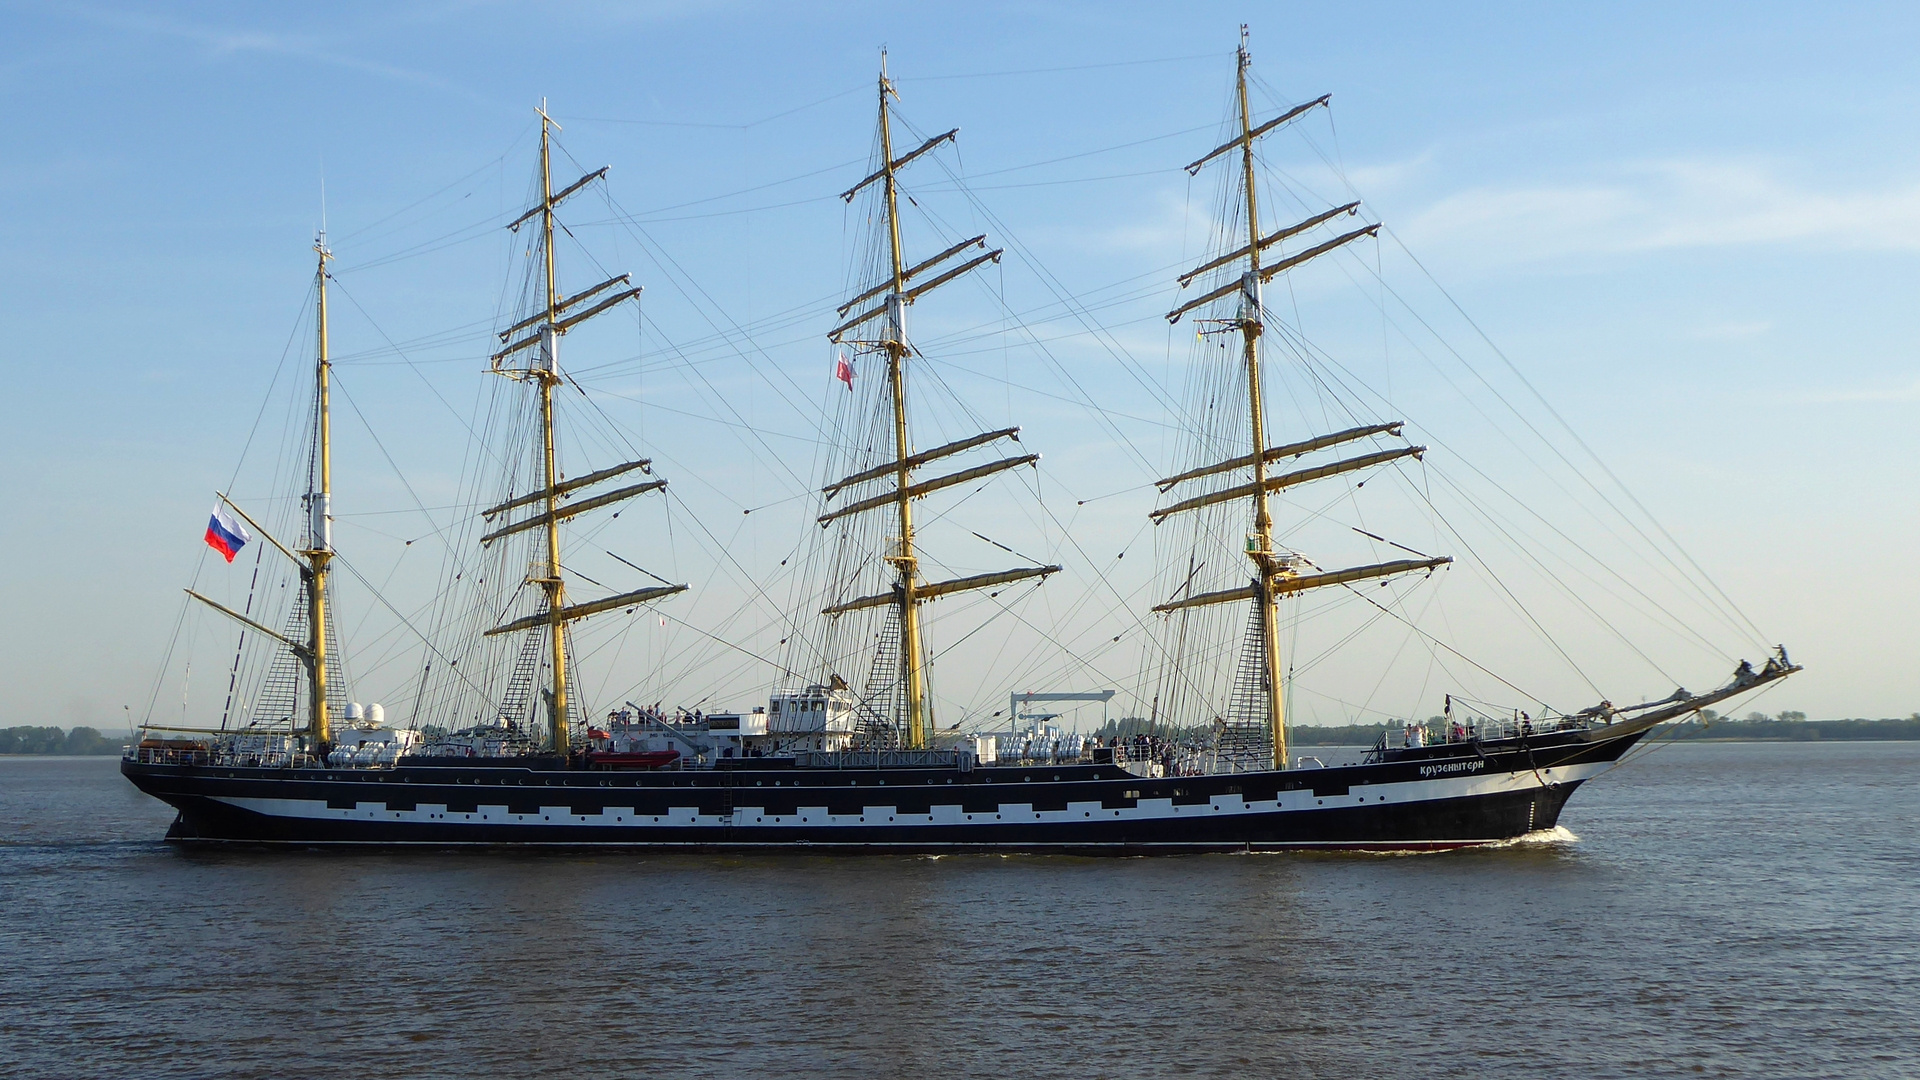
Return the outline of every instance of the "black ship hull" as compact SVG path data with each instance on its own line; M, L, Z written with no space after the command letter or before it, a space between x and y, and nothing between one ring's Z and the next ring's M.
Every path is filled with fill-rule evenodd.
M1363 765L1148 778L1116 765L1027 763L960 767L803 767L782 759L748 759L707 770L608 771L575 768L559 758L411 761L386 769L262 768L126 759L122 771L136 786L180 811L168 837L174 841L282 845L466 846L933 853L980 851L1111 854L1328 849L1399 851L1438 850L1500 842L1554 826L1567 799L1580 784L1610 766L1646 733L1646 725L1620 725L1491 742L1468 742L1384 751Z

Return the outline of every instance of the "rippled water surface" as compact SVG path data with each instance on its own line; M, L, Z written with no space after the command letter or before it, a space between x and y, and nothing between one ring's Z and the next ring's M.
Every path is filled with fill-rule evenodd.
M1920 1060L1920 743L1721 744L1660 747L1575 794L1558 840L1437 856L773 858L200 852L159 842L172 814L119 779L115 760L0 758L0 1074L15 1077L414 1077L704 1075L1080 1077L1178 1076L1393 1077L1676 1076L1915 1077Z

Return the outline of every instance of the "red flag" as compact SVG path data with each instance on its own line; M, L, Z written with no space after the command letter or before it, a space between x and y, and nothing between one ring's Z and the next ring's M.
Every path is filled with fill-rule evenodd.
M835 378L845 382L849 391L853 390L854 369L852 364L843 353L838 355L835 372Z

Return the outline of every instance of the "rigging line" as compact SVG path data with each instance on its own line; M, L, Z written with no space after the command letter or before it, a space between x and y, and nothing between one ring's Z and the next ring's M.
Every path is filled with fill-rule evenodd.
M1557 410L1547 400L1504 351L1499 348L1481 327L1389 227L1386 232L1484 342L1549 414L1667 541L1759 639L1764 641L1767 637L1690 555Z
M647 218L674 210L720 201L780 186L858 165L864 162L863 158L838 163L780 179L703 198L632 212L623 212L623 217L636 218ZM599 222L584 222L583 224L602 224ZM818 201L817 197L802 201Z
M681 415L719 425L754 431L760 434L780 437L820 446L823 440L802 435L796 435L736 420L731 421L723 418L694 412L661 404L657 401L620 393L596 386L584 392L590 395L599 395L632 402L649 408ZM769 453L773 452L771 447L764 447Z
M1210 128L1215 125L1203 125L1155 136L1034 162L971 174L972 179L1005 174L1098 155L1175 138ZM1155 171L1173 171L1169 169Z
M1725 656L1725 652L1682 620L1628 577L1613 568L1584 545L1465 457L1455 454L1456 459L1508 500L1522 509L1592 562L1606 571L1682 631L1705 647L1710 653ZM1442 470L1429 466L1421 475L1436 475L1457 493L1480 518L1507 538L1508 543L1534 563L1546 578L1592 614L1600 624L1666 678L1672 678L1619 630L1570 589L1523 545L1514 539L1513 532L1497 518L1491 509L1477 506L1471 494ZM1568 559L1568 564L1584 577L1607 589L1610 595L1619 595ZM1318 366L1311 357L1302 355L1306 368L1318 380ZM1413 493L1438 514L1430 493L1423 495L1417 490ZM1351 378L1351 374L1330 357L1325 357L1330 366ZM1444 441L1429 436L1429 441L1444 448Z
M371 584L344 555L336 552L333 557L333 561L342 565L366 588L368 592L420 639L422 643L435 657L447 662L447 667L472 690L487 698L486 691L471 680L455 661L442 651L402 613L377 590Z
M839 99L853 94L869 92L872 86L864 83L859 86L838 92L827 97L749 122L735 124L725 123L680 122L599 117L572 117L571 122L595 122L647 126L740 130L747 130Z
M1577 675L1601 698L1606 696L1557 640L1499 576L1489 572L1488 576L1500 590L1535 629L1544 641L1554 649ZM1474 547L1446 516L1435 508L1434 514L1454 536L1466 553L1479 566L1484 567L1488 564L1478 554ZM1389 467L1396 473L1402 472L1397 465ZM1349 590L1357 592L1348 585Z
M926 662L930 664L945 657L971 638L994 624L994 620L990 618L983 620L973 628L943 648L929 655ZM1034 582L1029 584L1021 596L1013 599L1010 603L1019 603L1028 599L1040 589L1042 583ZM973 608L983 606L980 600L986 599L998 602L997 595L989 594L985 597L981 598L952 614L958 615ZM1056 647L1065 651L1064 647L1055 642ZM1009 605L1003 604L1003 609Z
M1141 616L1128 597L1122 596L1109 575L1103 573L1098 575L1099 580L1113 596L1117 603L1117 608L1108 610L1119 610L1131 615L1136 627L1151 636L1151 627ZM1089 555L1076 538L1060 521L1043 499L1039 504L1044 512L1083 560L1082 565L1090 567L1101 565ZM1135 533L1136 541L1139 534Z
M1054 373L1080 394L1079 400L1060 398L1089 409L1103 423L1119 442L1150 472L1153 468L1152 463L1124 431L1112 421L1111 411L1097 405L1094 398L1071 372L1047 347L1034 330L1005 304L1004 298L996 298L1019 330L1025 334L1029 342L1047 361ZM1155 389L1138 373L1133 371L1124 360L1120 364L1152 393ZM1112 354L1112 347L1102 340L1101 345ZM1051 397L1060 397L1038 390L1032 392ZM1017 245L1019 241L1009 237L1010 244ZM1094 332L1095 341L1100 341L1099 334ZM950 365L965 371L957 365Z
M1202 59L1217 60L1224 54L1216 52L1179 56L1057 67L1023 69L957 74L899 77L892 81L899 82L946 81L1035 74L1045 74L1171 63Z
M1490 510L1474 507L1481 521L1489 525L1506 540L1510 548L1520 553L1536 568L1545 580L1552 584L1594 618L1596 622L1665 679L1677 681L1614 624L1571 588L1537 556L1529 545L1522 543ZM1691 636L1711 654L1726 656L1723 650L1678 619L1655 600L1635 588L1636 593L1676 627ZM1616 600L1624 600L1620 594L1575 565L1574 571L1604 590ZM1431 473L1471 504L1464 490L1441 470L1435 469ZM1441 515L1434 511L1451 532L1453 526ZM1635 609L1638 614L1651 618L1651 614L1644 609ZM1583 554L1588 554L1569 538Z
M663 272L669 281L717 333L724 333L712 314L688 292L687 285L691 286L712 310L724 318L734 334L784 377L789 386L804 399L806 394L787 372L762 350L749 334L735 322L713 298L679 266L676 260L643 229L637 224L629 223L627 227L643 251ZM796 490L807 490L811 486L795 473L780 455L776 455L753 428L749 428L762 447L794 482ZM731 402L715 388L697 368L689 365L688 369L726 406L727 410L744 424L745 420L732 406ZM672 352L679 353L678 347L660 331L654 323L655 333ZM794 412L803 418L808 415L793 399L780 392ZM748 359L748 349L739 349L740 358ZM620 206L608 192L607 200L611 205ZM827 433L816 425L816 431L824 438ZM759 365L747 360L757 370Z
M1703 573L1701 579L1690 578L1684 569L1675 562L1671 554L1649 537L1636 521L1626 514L1584 473L1567 458L1566 454L1545 437L1538 428L1494 387L1489 380L1470 363L1416 310L1392 285L1382 281L1381 285L1384 291L1391 296L1449 353L1483 386L1511 413L1563 464L1591 491L1598 497L1603 505L1631 529L1646 545L1648 550L1655 554L1679 575L1677 580L1682 584L1698 594L1699 598L1706 602L1706 608L1718 617L1725 619L1739 633L1741 629L1730 615L1728 609L1715 600L1713 596L1700 587L1700 580L1705 579ZM1732 613L1748 623L1747 630L1758 633L1757 628L1735 608ZM1419 262L1395 235L1395 242L1409 258ZM1629 499L1633 499L1631 494L1620 481L1609 472L1609 476L1620 486L1621 491L1627 495ZM1596 513L1593 517L1611 532L1611 527L1606 525L1606 520ZM1655 528L1666 532L1649 513L1648 520L1654 524ZM1564 485L1556 478L1549 476L1550 480L1565 491ZM1675 544L1675 549L1691 563L1691 558ZM1567 426L1565 421L1556 412L1555 417L1563 426ZM1434 285L1444 293L1444 288L1435 280ZM1708 583L1718 592L1718 586L1708 579ZM1499 353L1498 348L1488 341L1489 346ZM1657 572L1662 572L1658 566L1650 563ZM1593 452L1582 443L1582 445L1591 456ZM1459 305L1448 296L1449 301L1454 303L1457 310ZM1406 335L1403 328L1402 333L1412 343L1411 337ZM1425 355L1416 345L1416 350L1421 352L1424 359ZM1507 360L1509 367L1513 367L1512 362ZM1476 411L1480 411L1484 417L1485 413L1476 407ZM1534 391L1536 397L1539 397L1538 391ZM1471 319L1462 312L1463 317ZM1552 410L1549 405L1548 410L1551 414ZM1604 472L1604 463L1600 463ZM1594 513L1589 508L1588 513ZM1720 595L1725 599L1725 593ZM1759 639L1764 641L1764 635ZM1575 440L1579 441L1576 433ZM1509 437L1508 442L1514 441ZM1433 279L1429 273L1429 280ZM1524 376L1520 376L1525 383ZM1389 235L1393 232L1388 229ZM1366 269L1363 263L1361 268ZM1503 353L1501 358L1506 359ZM1485 336L1482 331L1483 341Z
M712 634L661 609L655 609L663 617L711 640L741 653L765 664L782 673L785 678L800 678L798 674L779 662L763 656L735 643ZM637 689L640 684L635 683L633 689Z
M1415 637L1410 629L1386 664L1381 665L1379 677L1365 700L1365 704L1369 705L1378 696L1390 673ZM1422 620L1438 595L1438 590L1433 590L1426 593L1426 601L1423 605L1421 611L1413 616L1413 620ZM1406 596L1402 594L1394 597L1396 605L1403 603ZM1431 671L1433 655L1429 648L1429 661L1428 670Z
M753 213L769 210L833 201L836 197L831 195L814 196L774 203L734 209L668 216L619 216L576 223L576 227L584 228L614 225L637 225L696 220Z
M996 592L990 591L972 603L968 604L962 611L982 606L989 601L1000 608L1002 613L1012 618L1033 631L1083 669L1093 672L1106 682L1113 683L1117 681L1101 669L1090 659L1079 655L1044 629L1036 625L1011 607L1009 602L1001 600ZM990 618L935 656L942 655L992 622ZM1041 583L1035 582L1018 600L1023 601L1038 591ZM953 568L930 558L945 572L956 573Z
M698 527L714 545L713 550L718 551L726 561L735 567L741 574L740 581L750 587L754 593L770 607L777 617L781 610L780 605L769 596L754 577L734 557L730 549L720 543L699 517L674 492L672 488L665 488L665 492L669 502L681 502L682 508Z
M1185 171L1174 167L1092 176L1018 183L975 186L969 189L975 191L1009 190L1051 186L1059 186L1158 175L1164 175ZM932 185L916 189L920 193L946 193L961 190L956 186L945 186Z
M416 508L436 535L444 529L434 521L421 499L378 436L344 383L335 372L332 384L347 402L380 452L415 504ZM455 555L456 563L463 572L466 568Z
M1181 426L1170 421L1153 419L1099 406L1084 398L1079 399L1058 394L1020 383L1010 382L1005 385L1024 392L1078 406L1110 419L1117 417L1131 422L1163 428L1177 429ZM944 355L923 358L928 364L929 370L940 365L961 373L994 382L1002 381L989 373L966 367L946 359Z
M315 284L309 283L287 341L283 347L282 355L260 405L227 485L227 490L232 491L243 467L247 454L263 420L265 411L271 402L280 377L285 370L295 340L306 323L309 301L315 294Z
M993 546L1021 558L1034 565L1041 565L1041 561L1026 555L1008 546L990 538L976 531L969 530L972 535Z
M1411 628L1434 645L1448 652L1527 699L1535 702L1544 709L1551 709L1542 698L1519 687L1430 633L1407 621L1404 617L1381 605L1347 582L1343 587L1376 608L1386 612ZM1598 689L1594 688L1596 694L1605 697Z
M978 215L985 220L1056 298L1064 308L1085 326L1106 352L1157 400L1171 408L1172 400L1167 391L1153 382L1149 373L1135 361L1109 330L1091 318L1091 314L1038 258L1014 230L975 195L965 179L939 156L935 154L932 159ZM1038 340L1038 336L1006 303L1004 296L994 298L1055 368L1081 391L1086 392L1065 371L1058 360ZM1152 465L1131 441L1116 430L1130 450L1151 470ZM910 203L938 225L945 226L937 215L910 198Z
M476 168L439 189L389 214L338 238L339 242L349 241L370 231L428 202L483 172L501 165L517 148L520 141L532 127L530 122L500 156Z
M621 556L607 549L602 549L604 553L633 569L665 585L674 585L671 581L643 568Z
M340 293L346 297L389 346L426 386L433 395L477 442L481 437L466 420L443 396L400 346L396 344L383 328L346 288L330 273L329 280L333 281Z
M329 273L330 279L337 280L336 275L356 273L483 239L504 221L509 211L502 211L483 220L382 256L349 266L337 266Z
M1611 772L1643 756L1676 744L1704 738L1711 722L1701 721L1693 732L1686 732L1684 724L1672 724L1666 738L1650 738L1640 746L1632 749L1606 771ZM1744 704L1750 707L1786 684L1784 680L1777 680L1761 689L1758 694L1746 700Z
M1724 656L1725 652L1694 630L1657 600L1643 590L1629 577L1623 574L1609 563L1601 559L1544 515L1530 503L1517 497L1502 484L1463 455L1456 453L1452 456L1491 486L1497 492L1518 506L1534 519L1567 542L1663 614L1677 626L1706 646L1709 651ZM1296 355L1300 358L1317 380L1321 378L1316 363L1322 363L1344 376L1346 382L1356 382L1354 376L1339 361L1304 338L1299 336L1283 322L1275 322L1275 326L1280 330L1282 339L1294 348L1297 341ZM1594 513L1595 521L1611 536L1624 542L1624 538L1613 532L1606 519ZM1448 444L1429 431L1424 437L1437 446L1445 448ZM1455 482L1448 481L1470 504L1473 500L1464 487ZM1683 585L1688 585L1684 573L1668 559L1668 567L1681 574L1677 581ZM1548 481L1568 494L1573 494L1551 474L1546 474ZM1487 413L1476 406L1474 410L1491 424L1493 420ZM1657 564L1649 563L1650 568L1656 573L1666 576L1665 571ZM1414 343L1415 352L1432 364L1432 360ZM1509 438L1508 442L1524 454L1518 443ZM1724 612L1714 612L1710 602L1708 608L1709 612L1724 617ZM1405 330L1396 323L1395 327L1406 337ZM1583 505L1582 509L1593 515L1592 509ZM1459 393L1459 388L1448 379L1449 384ZM1348 393L1354 393L1356 397L1363 396L1349 388ZM1649 541L1649 548L1658 549ZM1617 515L1618 510L1609 506ZM1430 497L1425 500L1431 504ZM1648 539L1642 534L1642 540Z

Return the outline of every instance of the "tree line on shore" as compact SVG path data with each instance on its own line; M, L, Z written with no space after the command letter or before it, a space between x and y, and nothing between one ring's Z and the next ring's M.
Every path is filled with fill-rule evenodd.
M1720 715L1713 710L1702 710L1698 719L1659 725L1654 730L1655 735L1674 733L1689 739L1795 741L1848 740L1920 740L1920 712L1904 718L1809 720L1804 712L1784 711L1774 716L1754 711L1741 718ZM1389 728L1397 737L1404 723L1327 726L1300 726L1289 729L1292 743L1304 746L1340 746L1373 745ZM1427 721L1429 728L1446 723L1444 717L1434 716Z
M1680 727L1697 728L1683 736L1691 739L1801 741L1842 740L1920 740L1920 712L1905 718L1810 720L1800 711L1784 711L1774 716L1754 711L1739 719L1704 709L1699 719L1679 724L1664 724L1655 729L1657 735ZM118 755L125 741L121 736L107 736L91 726L80 726L67 730L50 726L19 726L0 729L0 755ZM1390 730L1396 737L1405 723L1320 726L1303 725L1290 728L1290 741L1297 746L1371 746ZM1181 734L1143 718L1129 717L1109 722L1090 734L1110 740L1144 733L1176 738ZM1434 716L1427 721L1429 727L1446 723L1444 717Z
M1710 709L1702 710L1698 718L1655 727L1655 735L1675 733L1675 729L1685 728L1682 737L1693 739L1801 741L1837 740L1920 740L1920 712L1905 718L1809 720L1804 712L1786 710L1774 716L1754 711L1741 718L1721 715ZM1289 741L1296 746L1373 746L1386 732L1395 746L1408 720L1389 723L1336 725L1301 725L1289 727ZM1109 721L1091 734L1111 740L1146 733L1174 739L1205 734L1202 729L1171 729L1163 723L1156 728L1146 717L1128 717ZM1429 730L1445 728L1447 718L1436 715L1424 721Z
M106 736L91 726L77 726L66 732L57 727L17 726L0 729L0 755L118 755L125 744L125 738Z

